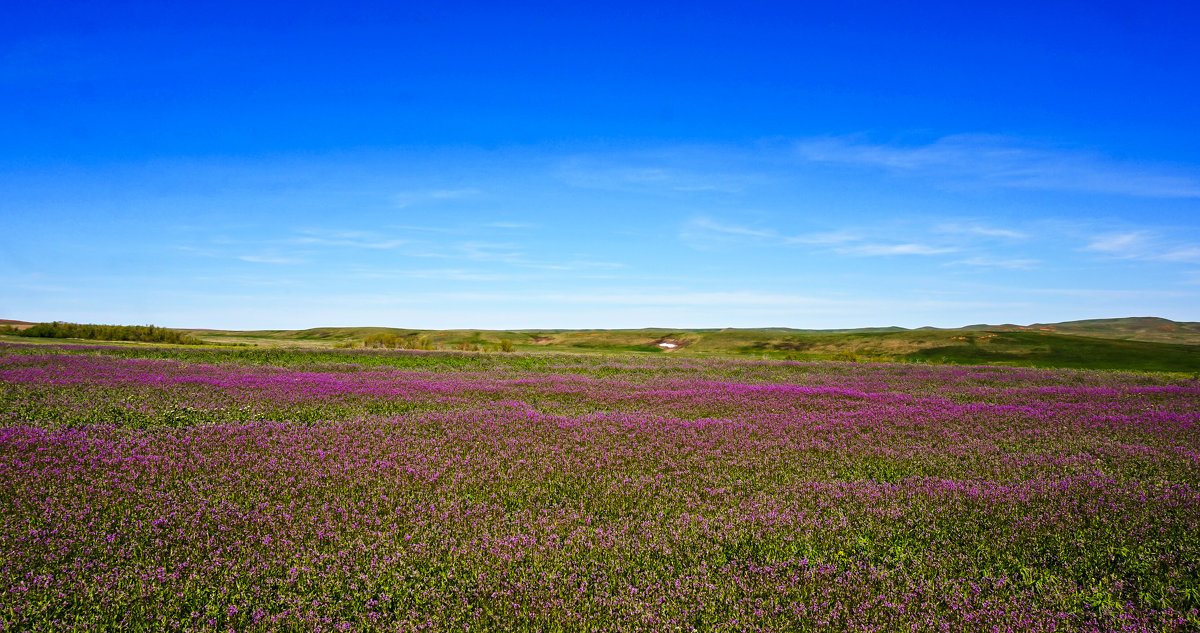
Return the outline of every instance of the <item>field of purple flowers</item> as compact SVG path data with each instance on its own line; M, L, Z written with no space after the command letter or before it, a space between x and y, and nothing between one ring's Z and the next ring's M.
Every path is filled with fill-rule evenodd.
M1200 631L1200 383L1184 377L1079 371L888 364L749 362L664 357L166 349L138 347L0 345L0 630L259 631L809 631Z

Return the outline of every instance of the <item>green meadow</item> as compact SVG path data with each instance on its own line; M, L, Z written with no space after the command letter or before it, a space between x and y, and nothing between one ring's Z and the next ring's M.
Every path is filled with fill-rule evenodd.
M1175 372L1200 375L1200 325L1145 317L1030 325L973 325L958 329L923 328L911 330L895 327L837 330L806 330L783 328L739 329L521 330L429 330L377 327L328 327L299 330L268 330L240 331L156 328L155 333L170 333L169 342L241 347L333 349L374 348L479 352L642 353L688 357L749 358L768 360L887 362ZM0 329L0 339L11 342L119 340L102 336L107 332L146 331L144 326L65 326L53 327L40 326ZM127 344L138 344L137 337L125 336ZM87 331L99 336L83 336Z

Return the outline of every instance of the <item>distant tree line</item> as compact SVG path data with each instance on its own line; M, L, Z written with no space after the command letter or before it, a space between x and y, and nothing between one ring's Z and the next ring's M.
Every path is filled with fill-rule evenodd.
M18 329L12 326L0 327L0 333L25 337L52 338L72 338L92 340L149 342L158 343L201 345L205 342L198 338L175 330L149 325L138 326L82 324L55 321L50 323L40 323L24 329Z

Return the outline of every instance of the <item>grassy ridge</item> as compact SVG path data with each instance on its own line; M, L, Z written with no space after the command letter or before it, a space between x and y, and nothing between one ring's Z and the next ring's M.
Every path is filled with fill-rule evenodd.
M980 337L967 337L968 345L931 347L907 355L908 359L943 363L966 364L1005 364L1042 367L1087 368L1105 368L1135 370L1194 372L1200 369L1200 346L1137 341L1125 341L1031 332L993 333L993 338L983 342Z
M963 329L998 331L1029 331L1136 341L1200 344L1200 322L1178 322L1156 317L1130 317L1117 319L1093 319L1058 323L1034 324L1027 326L1007 325L979 325L967 326Z
M848 330L801 330L785 328L676 330L657 328L622 330L429 330L377 327L329 327L295 330L222 331L151 328L158 342L207 342L212 344L324 349L363 346L364 341L384 335L422 339L433 349L453 351L497 350L507 340L518 352L625 353L666 354L693 357L723 357L805 361L828 360L1051 367L1200 373L1200 325L1153 318L1127 318L1026 326L1006 325L992 326L976 325L954 330L930 328L911 330L891 327ZM25 330L0 332L0 338L14 341L46 329L49 334L92 340L148 340L127 334L146 334L146 327L110 326L103 332L66 330L66 324L43 324ZM163 335L179 338L168 341Z
M749 357L779 360L831 360L916 362L944 364L992 364L1017 366L1186 372L1200 372L1200 345L1078 336L1040 331L939 330L933 329L891 331L846 331L824 332L772 329L676 330L660 329L551 331L446 330L442 331L387 328L316 328L311 330L238 332L192 331L196 335L213 343L253 343L263 346L284 345L320 348L361 343L366 337L383 333L427 338L440 349L454 349L462 345L498 345L503 338L512 341L517 351L598 352L637 352L692 356Z

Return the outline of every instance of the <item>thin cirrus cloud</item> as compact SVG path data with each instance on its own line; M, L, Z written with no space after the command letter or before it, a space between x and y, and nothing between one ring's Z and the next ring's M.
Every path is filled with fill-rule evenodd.
M1168 243L1149 232L1140 231L1113 232L1095 236L1083 250L1099 253L1117 259L1159 261L1178 263L1200 263L1200 246L1189 244Z
M867 235L849 230L829 231L787 235L771 228L753 228L720 222L704 217L690 220L680 232L680 239L696 248L706 249L723 242L750 242L780 246L800 246L823 247L842 255L862 257L899 256L925 256L946 254L959 251L957 247L937 246L912 241L890 242L871 240Z
M525 230L538 228L537 224L526 222L502 221L495 221L482 224L486 227L493 228L519 230Z
M1084 249L1099 252L1118 257L1127 258L1136 258L1146 254L1150 244L1148 234L1144 231L1134 231L1119 233L1111 233L1095 237Z
M494 265L501 264L516 268L555 272L586 272L609 271L627 268L626 263L611 261L582 259L578 258L562 261L554 261L542 258L532 258L527 255L522 245L513 243L494 243L474 241L456 243L451 251L445 257L462 259Z
M241 255L236 258L240 260L251 263L273 264L282 265L304 264L306 260L296 258L267 255L252 255Z
M950 262L950 264L981 268L996 268L1014 270L1030 270L1035 268L1041 261L1037 259L1029 258L1009 258L986 256L975 256Z
M311 229L299 230L300 237L293 238L290 242L303 245L341 247L373 249L389 249L408 244L410 240L390 238L385 237L373 232L357 231L332 231Z
M679 147L664 150L648 156L577 156L563 161L554 172L557 179L568 186L577 188L646 193L701 194L741 194L750 186L763 180L761 174L731 168L729 164L709 165L719 153L709 148L691 148Z
M819 297L789 294L749 291L719 291L713 292L689 291L634 290L625 292L563 292L521 295L515 299L530 302L543 302L553 304L588 304L632 306L719 306L738 305L776 307L814 307L840 305L848 302ZM449 293L445 297L460 300L499 302L509 302L515 300L512 294L480 293Z
M958 248L950 247L937 247L924 244L911 243L864 243L834 248L836 252L847 255L872 257L879 256L914 255L921 256L939 255L957 252Z
M470 188L465 189L439 189L428 192L429 197L435 199L458 199L472 197L480 194L481 190Z
M882 168L897 174L945 180L948 184L1065 191L1157 198L1200 198L1200 175L1165 166L1152 166L1117 160L1098 153L1066 148L1045 147L1004 136L961 134L943 137L931 143L913 146L871 143L855 137L829 137L804 140L795 144L798 157L810 162L855 165Z
M680 231L679 236L684 242L697 247L723 242L751 241L779 245L832 245L848 243L862 238L858 234L847 231L831 231L789 235L783 234L773 228L754 228L718 221L708 217L696 217L689 220Z
M1169 251L1160 255L1160 259L1165 261L1191 263L1200 263L1200 247L1191 246L1189 247L1184 247Z
M396 208L403 208L424 202L434 202L460 200L474 198L483 194L483 190L472 188L462 188L460 189L437 189L401 192L396 194L392 197L393 203Z
M531 276L491 271L449 268L439 269L430 269L404 269L388 270L362 269L349 272L345 275L356 279L375 280L423 280L477 282L506 282L528 280Z
M703 240L763 240L782 243L787 240L772 229L759 229L719 222L707 217L698 217L690 220L682 229L680 233L681 239L691 242L697 242Z
M999 228L978 224L944 223L936 227L937 232L951 234L957 234L988 238L1001 238L1011 240L1025 240L1030 238L1029 234L1018 230Z

